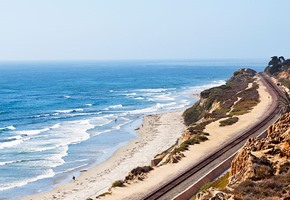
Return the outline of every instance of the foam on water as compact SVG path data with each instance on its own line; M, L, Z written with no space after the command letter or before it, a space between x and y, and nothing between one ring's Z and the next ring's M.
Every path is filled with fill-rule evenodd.
M46 168L47 170L33 178L22 180L4 185L0 183L0 190L7 190L16 187L24 186L28 183L36 181L42 179L54 176L53 168L57 167L65 163L64 158L68 153L68 146L72 144L76 144L88 139L91 136L86 132L90 129L94 127L89 120L77 120L54 124L50 128L46 128L38 130L26 130L17 132L18 136L16 136L9 138L13 141L8 142L4 142L0 143L0 148L6 148L18 145L21 143L21 146L19 146L19 152L34 153L34 157L40 159L35 159L25 160L25 167L29 166L38 170L38 172L40 168ZM16 163L20 163L24 160L16 160L14 161L0 162L0 166L12 165ZM38 135L37 140L34 138L24 140L20 135L31 136ZM46 156L42 156L41 152L47 152ZM50 173L46 173L48 169ZM42 135L38 134L42 133Z
M2 131L11 130L15 130L16 128L12 125L6 127L0 128L0 133Z
M112 129L116 130L120 130L122 126L123 126L131 122L130 120L125 122L124 123L113 126Z
M133 90L137 92L152 93L157 93L164 92L170 90L174 90L177 88L158 88L154 89L155 88L151 89L141 89Z
M145 98L141 97L138 97L133 99L139 100L143 100Z
M124 106L120 104L117 105L109 106L109 110L110 109L122 108Z
M28 184L29 183L34 182L41 179L53 177L55 174L52 169L49 169L47 170L42 174L35 177L26 179L24 180L12 182L10 183L0 184L0 191L8 190L14 188L23 186Z
M120 104L117 105L113 105L106 108L103 110L109 110L121 108L124 106Z
M50 130L50 128L43 128L45 129L35 130L26 130L14 132L17 134L26 136L30 136L39 134Z
M74 109L62 110L57 110L53 113L57 114L55 113L62 114L70 113L77 112L81 112L85 110L81 108L76 108L78 109Z
M58 123L53 125L49 128L51 129L55 129L60 128L60 123Z
M14 163L17 161L7 161L5 162L0 162L0 166Z
M9 148L17 146L22 143L23 143L24 139L22 137L18 137L17 136L13 137L9 137L5 139L0 144L0 149Z

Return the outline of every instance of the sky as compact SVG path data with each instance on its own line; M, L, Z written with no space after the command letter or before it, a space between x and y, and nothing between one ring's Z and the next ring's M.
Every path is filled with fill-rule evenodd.
M287 58L290 57L290 17L289 13L290 5L289 0L199 0L85 0L0 0L0 61L45 60L109 60L154 59L262 59L271 57L273 55L283 55Z

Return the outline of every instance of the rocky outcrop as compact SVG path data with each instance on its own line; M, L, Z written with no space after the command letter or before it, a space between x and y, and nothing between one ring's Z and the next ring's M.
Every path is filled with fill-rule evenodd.
M233 160L231 166L229 183L227 187L228 189L222 192L226 199L234 198L235 199L264 199L264 195L277 199L283 199L290 196L290 120L290 112L285 114L274 124L268 128L268 134L266 138L260 139L255 138L249 139ZM213 189L207 191L207 190L198 196L198 200L207 199L211 199L220 191Z
M230 186L233 186L247 179L258 180L264 179L274 175L276 175L287 172L290 168L290 113L284 115L273 125L268 129L268 134L267 138L261 139L249 139L242 149L239 152L233 161L231 167L230 174L231 178L230 182Z

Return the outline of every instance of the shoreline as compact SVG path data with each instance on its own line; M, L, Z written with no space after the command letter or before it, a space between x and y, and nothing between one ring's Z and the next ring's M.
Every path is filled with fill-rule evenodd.
M185 128L182 117L183 110L181 111L169 112L145 116L143 120L143 125L139 126L137 138L131 141L126 145L117 150L108 160L84 172L75 180L65 184L57 185L52 191L24 197L23 199L85 199L89 197L93 198L107 191L113 182L117 180L123 180L133 168L139 166L150 165L150 161L158 154L165 150L174 144ZM188 151L184 152L185 157L178 164L169 164L156 168L148 174L148 178L142 181L138 181L125 187L112 189L113 193L102 198L103 199L137 199L151 191L165 182L171 177L182 173L184 169L197 162L209 153L230 139L236 136L240 133L248 126L254 123L256 119L261 117L267 112L267 108L271 105L272 100L262 82L258 79L257 81L260 86L258 90L260 97L260 103L250 112L239 117L239 121L234 126L218 127L218 121L214 122L206 126L205 132L210 133L209 140L197 145L190 146ZM168 132L174 132L168 138Z
M102 198L106 200L123 199L139 199L153 191L155 188L160 187L164 183L168 181L173 177L183 173L185 169L197 163L206 156L213 151L218 148L226 142L229 142L232 138L236 137L243 132L243 130L249 126L253 125L257 119L262 118L264 114L268 112L268 108L270 107L273 100L269 94L265 85L261 82L259 76L257 80L259 86L258 91L259 93L260 103L253 108L250 112L243 115L239 116L239 121L235 124L231 126L221 127L218 126L218 122L219 120L208 125L206 127L205 131L209 133L209 140L196 145L189 146L189 150L183 152L185 156L182 160L174 164L170 163L156 168L152 171L147 174L147 178L142 181L139 181L126 187L121 187L112 189L113 193ZM199 177L195 177L198 179Z
M107 191L114 181L122 179L135 167L149 165L154 156L170 147L182 133L185 128L183 121L182 114L185 110L180 110L176 111L148 115L143 118L143 125L140 125L136 130L138 134L136 138L130 141L124 146L115 151L111 157L98 165L87 170L88 171L80 172L79 176L67 183L56 185L56 187L50 191L23 197L24 200L33 199L85 199L90 196L95 197Z

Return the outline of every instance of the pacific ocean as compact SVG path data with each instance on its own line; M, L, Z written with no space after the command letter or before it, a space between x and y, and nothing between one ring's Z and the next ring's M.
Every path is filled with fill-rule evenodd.
M162 112L185 109L199 99L192 98L192 94L198 94L204 89L223 84L238 68L251 68L257 71L262 71L267 63L262 60L157 60L153 61L110 61L64 62L0 62L0 199L20 197L26 195L49 190L56 184L68 181L73 175L77 176L81 170L87 169L107 159L117 149L136 137L135 128L141 124L143 115Z

